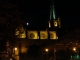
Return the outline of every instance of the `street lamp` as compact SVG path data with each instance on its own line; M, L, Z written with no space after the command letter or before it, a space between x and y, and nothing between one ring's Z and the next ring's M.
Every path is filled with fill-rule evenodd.
M45 50L47 53L47 60L48 60L48 53L49 49L47 47Z
M16 46L14 49L15 50L17 50Z
M15 59L19 60L19 48L18 47L14 47L14 53ZM14 60L14 59L13 58L13 60Z
M49 51L47 47L45 50L47 53Z
M73 51L77 52L76 51L76 47L73 47Z
M16 46L14 49L14 54L17 55L18 55L18 48Z

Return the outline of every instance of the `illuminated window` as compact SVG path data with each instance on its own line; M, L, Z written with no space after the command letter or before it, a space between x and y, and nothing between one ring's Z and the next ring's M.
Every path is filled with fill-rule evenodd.
M48 35L47 31L40 31L40 39L48 39Z
M58 25L57 21L54 21L54 26L57 27Z
M31 38L34 38L35 36L34 32L33 34L32 32L30 35Z
M49 20L48 24L49 22L49 28L51 28L51 25Z
M50 39L57 39L56 31L49 31L50 35Z
M27 35L28 39L38 39L38 32L36 31L27 31Z

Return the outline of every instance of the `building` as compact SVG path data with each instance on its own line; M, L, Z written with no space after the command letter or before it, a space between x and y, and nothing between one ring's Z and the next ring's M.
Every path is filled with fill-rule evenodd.
M48 25L45 29L41 28L42 29L32 28L26 28L21 25L17 28L16 28L15 32L16 38L21 38L34 39L48 39L49 38L55 40L53 39L58 39L57 30L62 27L61 26L60 18L56 16L55 8L53 2L53 0L52 1L50 7L50 20L48 21ZM49 35L51 36L48 36ZM52 37L53 36L55 37Z
M13 57L17 58L15 59L18 60L19 60L19 54L22 53L26 53L28 48L27 48L24 46L33 45L36 41L38 46L39 44L39 46L43 44L47 44L51 42L52 40L53 42L58 40L58 34L57 30L61 28L61 25L60 18L56 16L55 8L53 2L53 0L50 2L52 2L50 6L50 19L48 23L48 26L45 28L38 29L34 28L25 28L25 27L21 25L17 28L16 29L15 31L16 43L15 47L13 48L14 52Z

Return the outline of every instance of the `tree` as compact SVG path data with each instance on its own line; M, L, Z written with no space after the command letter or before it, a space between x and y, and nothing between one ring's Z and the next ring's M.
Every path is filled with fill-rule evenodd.
M8 0L1 0L0 4L1 3L0 9L1 7L0 12L0 30L1 28L0 32L3 32L3 34L7 34L9 36L14 36L15 29L20 25L25 23L24 22L22 18L21 18L23 14L24 13L20 12L18 7L20 6L16 3L14 4Z
M20 4L12 2L8 0L0 0L0 52L4 51L5 49L6 51L6 42L9 41L12 47L14 46L15 42L15 30L19 25L23 25L24 23L24 22L22 18L23 12L19 11L19 7L18 9L19 5Z

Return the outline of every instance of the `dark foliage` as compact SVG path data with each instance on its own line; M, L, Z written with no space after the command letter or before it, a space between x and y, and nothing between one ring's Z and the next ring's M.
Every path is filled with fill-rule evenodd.
M14 42L16 41L15 38L15 29L20 25L24 24L24 20L22 19L23 11L22 13L19 9L19 4L15 2L12 2L8 0L0 0L0 52L1 54L0 55L8 49L8 48L11 49L15 46L16 43ZM9 45L11 46L7 47L6 46L6 42L9 41ZM0 58L0 60L1 60L1 59Z
M19 10L19 4L15 3L16 2L12 3L11 1L5 0L0 0L0 9L1 7L0 12L0 32L4 34L7 34L7 36L14 36L15 29L21 24L24 24L24 22L22 18L23 13Z

